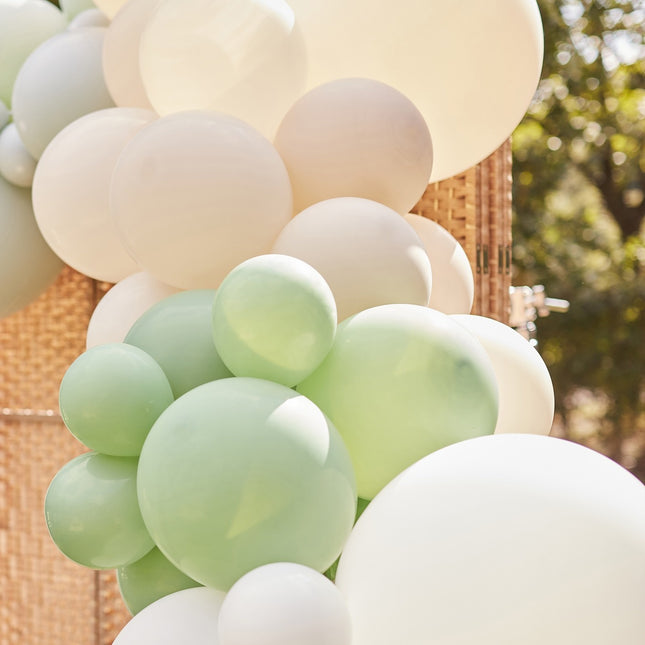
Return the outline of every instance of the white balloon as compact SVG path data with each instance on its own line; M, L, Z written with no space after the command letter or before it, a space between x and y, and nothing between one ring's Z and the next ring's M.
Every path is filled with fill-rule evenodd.
M469 260L463 248L451 233L437 223L427 218L412 214L408 214L404 217L418 235L423 243L431 262L433 274L433 287L429 305L432 308L447 314L466 314L470 312L474 301L474 277Z
M373 201L359 198L343 197L324 201L307 208L290 221L280 234L271 252L297 257L314 267L325 279L331 288L337 304L339 321L366 309L384 304L404 303L422 305L428 305L432 287L432 275L430 262L419 237L400 215L388 207Z
M44 153L37 167L33 189L34 208L40 229L51 247L64 261L78 271L98 280L116 282L139 270L137 263L131 258L121 240L110 213L109 194L112 173L121 152L136 133L157 117L153 112L130 108L113 108L89 114L72 123L56 136Z
M114 18L114 17L119 11L123 7L127 4L128 0L94 0L94 4L110 19Z
M147 606L130 620L116 638L113 645L218 645L217 625L220 608L225 596L223 592L204 587L183 590L166 596Z
M397 88L420 109L432 134L435 155L431 181L436 181L461 172L488 156L509 136L528 108L540 77L543 53L543 34L537 0L399 0L290 0L307 47L308 89L342 76L374 78Z
M608 645L641 645L645 628L645 486L613 461L582 446L555 438L531 435L493 435L451 445L419 461L394 480L371 502L354 528L340 560L336 581L347 600L354 631L353 645L437 643L444 645Z
M4 129L11 120L11 115L10 111L4 102L0 99L0 130Z
M21 140L16 127L13 123L3 129L0 135L0 173L6 180L15 185L22 187L30 187L32 184L37 161L29 154Z
M322 574L308 567L299 564L280 562L260 567L251 571L238 580L229 591L221 607L218 630L220 645L351 645L351 623L345 600L336 586Z
M102 70L102 51L105 29L93 27L69 30L55 36L38 47L26 60L16 79L13 94L13 117L23 142L30 154L38 159L54 136L70 123L88 113L114 106L105 85Z
M456 315L451 317L475 335L484 347L493 365L499 388L499 414L495 433L527 433L548 435L553 424L555 402L553 384L547 368L539 353L527 340L511 327L492 319L480 316L468 315Z
M88 10L95 9L96 7L95 3L91 0L59 0L60 8L68 19L71 20L81 13Z
M123 279L110 289L97 305L90 319L87 332L86 349L102 344L117 342L123 342L128 332L137 319L152 306L161 300L178 292L178 289L162 283L152 276L144 272L138 272Z
M68 29L75 29L87 27L107 27L110 25L110 21L104 13L97 9L88 9L81 12L72 19L68 25Z

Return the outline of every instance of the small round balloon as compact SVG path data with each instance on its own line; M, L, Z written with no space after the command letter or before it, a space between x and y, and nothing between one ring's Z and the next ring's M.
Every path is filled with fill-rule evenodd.
M236 267L225 279L216 294L213 309L213 329L215 346L222 359L233 374L267 379L292 387L309 375L322 361L331 347L336 330L336 307L331 290L320 274L307 264L295 258L276 254L253 258Z
M32 185L36 166L36 160L29 154L21 140L16 127L13 123L2 130L0 134L0 174L9 182L17 186L27 188Z
M90 27L109 27L110 22L106 15L97 9L89 9L81 12L72 19L68 25L68 29L76 29Z

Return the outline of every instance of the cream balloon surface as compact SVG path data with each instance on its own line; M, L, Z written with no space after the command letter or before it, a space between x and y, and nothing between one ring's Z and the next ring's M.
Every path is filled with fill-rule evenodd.
M290 0L306 43L308 58L308 88L313 87L340 77L363 77L376 79L393 86L405 94L421 111L432 133L435 156L431 180L435 181L457 174L478 162L494 151L511 133L528 108L540 77L543 53L543 30L536 0L471 0L453 1L403 0L399 2L364 0Z
M429 256L433 273L433 286L429 304L430 307L447 314L468 314L471 310L474 299L474 277L469 260L464 250L451 233L437 223L427 218L413 214L406 214L405 219L419 236Z
M155 304L179 290L162 283L152 276L144 272L138 272L125 278L112 287L101 300L94 311L88 325L86 344L87 349L101 344L117 342L123 342L129 330L139 317Z
M59 0L60 7L67 18L71 20L84 11L95 9L96 7L95 3L91 0Z
M128 0L94 0L94 4L110 19L114 18L115 16L120 10L123 7L127 4Z
M176 114L160 119L140 132L125 149L115 169L111 192L112 209L122 235L130 251L143 268L165 283L184 289L216 288L227 274L242 261L268 252L274 240L291 217L292 201L291 189L286 169L275 148L250 126L230 116L206 111Z
M401 214L407 213L417 202L427 187L432 167L432 143L430 133L422 115L408 99L392 87L370 79L341 79L318 87L299 99L282 120L274 142L288 169L294 192L294 209L298 212L315 203L335 197L361 197L383 203Z
M13 84L21 67L31 52L44 42L65 29L67 22L62 12L51 3L44 0L0 0L0 99L8 105L11 104Z
M6 180L15 185L22 187L29 187L32 185L36 164L35 160L26 149L20 138L15 124L9 124L0 134L0 173Z
M432 276L430 262L420 239L400 215L386 206L370 200L346 197L327 200L314 205L297 215L281 232L273 247L273 252L296 257L313 266L325 279L331 288L337 304L339 321L367 308L390 303L428 304L432 285Z
M487 352L495 371L499 389L499 414L495 433L528 433L548 435L552 426L554 415L554 389L548 370L541 356L529 342L511 327L492 319L480 316L464 315L454 315L453 319L474 334L482 344Z
M13 117L24 145L33 157L39 159L48 144L64 127L82 116L95 111L115 106L105 86L102 70L102 51L105 29L95 27L69 30L50 39L33 52L22 67L15 82L13 94Z
M33 188L34 209L39 226L47 242L63 260L78 271L99 280L116 282L139 270L135 261L128 255L112 220L109 207L109 189L113 169L122 150L140 129L157 117L154 113L138 109L112 108L87 115L71 124L54 139L43 155L37 168Z
M153 109L143 86L139 66L139 52L142 33L160 0L130 0L117 14L110 25L106 34L103 53L103 67L106 83L112 97L117 105L124 107L139 107L149 109Z
M354 645L390 645L394 643L440 643L444 645L572 645L641 644L645 621L642 604L645 589L645 488L635 477L609 459L582 446L554 438L528 435L495 435L456 444L431 455L409 468L374 499L358 521L341 557L336 582L347 599L354 630Z
M76 29L86 27L109 27L110 21L104 13L97 9L88 9L81 12L71 20L68 26L68 29Z
M142 35L140 56L141 74L146 91L154 108L162 115L191 109L212 109L231 114L251 124L271 138L281 118L304 89L306 68L304 45L291 8L284 0L162 0Z

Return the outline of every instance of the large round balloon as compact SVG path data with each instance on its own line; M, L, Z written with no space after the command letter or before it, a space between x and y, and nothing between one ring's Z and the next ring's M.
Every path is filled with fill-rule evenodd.
M430 261L419 237L400 215L388 207L367 199L347 197L327 200L307 208L290 221L280 234L272 248L274 253L294 256L313 266L329 284L336 300L339 321L372 306L393 303L404 303L427 305L431 294L432 276Z
M335 197L361 197L385 204L401 214L407 213L417 202L427 187L432 167L432 143L430 133L422 115L408 99L392 87L374 80L353 78L333 81L316 88L298 100L282 120L275 139L275 144L288 169L294 192L294 209L298 212L315 203Z
M530 433L548 435L553 422L555 405L553 384L547 368L539 353L527 340L511 327L495 320L480 316L456 315L451 318L462 325L477 337L487 352L495 371L499 389L499 414L495 433Z
M280 120L305 87L306 51L291 8L285 0L162 0L150 19L141 39L140 64L144 86L154 108L163 115L185 110L210 109L232 114L272 137Z
M88 113L115 106L105 85L102 70L102 51L105 28L84 28L70 30L51 38L36 49L25 62L17 76L13 91L13 117L23 142L32 156L38 160L53 137L70 123Z
M354 630L354 645L390 645L394 643L440 643L444 645L560 645L640 644L645 627L642 599L645 594L645 486L613 461L584 447L555 438L526 435L497 435L464 442L442 450L413 465L375 498L359 520L340 559L336 581L348 602Z
M474 337L446 315L428 308L411 305L386 305L361 312L340 325L331 351L318 369L298 386L298 390L317 404L337 427L348 447L356 472L359 497L370 499L400 472L429 453L454 442L494 432L497 415L497 389L493 369L485 351Z
M163 282L184 289L216 288L231 269L246 259L268 252L279 232L291 217L292 199L290 183L284 164L270 142L246 124L232 117L212 112L185 112L160 119L142 130L125 149L114 171L111 194L115 220L129 249L141 266Z
M15 312L27 305L45 290L55 280L64 265L45 242L37 226L33 213L30 190L12 185L0 177L0 275L11 277L0 280L0 318Z
M433 182L467 169L494 151L511 133L522 118L534 94L541 72L543 52L543 34L537 0L470 0L450 1L404 0L400 2L365 0L290 0L307 47L308 88L342 77L363 77L376 79L397 88L415 104L424 116L432 134L434 147Z
M161 551L188 576L208 586L224 590L249 571L269 562L294 561L324 572L337 558L352 527L356 508L356 492L351 463L342 439L320 410L311 401L288 388L272 382L249 378L231 378L202 385L181 397L159 418L148 436L141 455L138 473L139 502L145 523Z
M153 112L137 109L113 108L94 112L75 121L58 134L47 148L38 165L33 188L34 209L39 226L45 238L56 253L68 264L78 271L98 280L116 282L139 270L137 264L128 253L118 234L111 216L109 198L112 173L118 158L127 143L144 127L157 117Z
M29 154L21 140L15 124L12 123L3 129L0 134L0 173L6 180L15 185L26 188L30 187L32 184L36 167L36 160Z

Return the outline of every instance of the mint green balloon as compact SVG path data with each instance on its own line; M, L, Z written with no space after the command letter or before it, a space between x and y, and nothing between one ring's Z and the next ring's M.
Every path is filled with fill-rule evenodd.
M356 473L359 497L369 500L393 478L422 457L449 444L494 432L498 409L496 378L488 356L478 340L443 313L421 306L397 304L386 305L363 311L339 325L334 346L321 366L296 389L319 406L339 430L350 452Z
M195 389L178 399L163 413L150 432L141 455L138 474L138 492L142 514L156 545L185 574L207 586L226 591L243 574L261 565L281 561L300 563L324 572L338 556L352 528L356 507L356 488L350 458L340 436L319 409L305 397L279 384L252 378L231 378L209 383Z
M199 583L187 576L177 568L155 547L141 559L117 570L118 585L124 602L130 613L134 615L157 600L172 593L186 589L201 586Z
M48 529L54 542L64 555L81 565L97 569L108 569L123 566L140 559L153 548L154 544L146 529L137 503L136 484L137 458L112 457L93 452L81 455L67 464L56 474L47 491L45 502L45 512Z
M232 376L215 349L212 333L212 305L215 294L215 290L192 290L175 294L159 302L142 315L132 327L126 337L125 342L140 348L153 357L164 370L176 398L197 386L215 380Z
M174 400L169 382L160 366L147 354L139 348L122 343L110 343L92 348L76 359L68 369L61 383L59 398L61 414L67 427L83 444L96 451L115 456L138 456L149 431L158 417Z
M333 294L322 276L312 267L301 260L289 256L274 254L255 257L242 263L230 272L218 289L213 306L213 331L215 345L221 358L233 374L270 380L292 387L309 375L322 361L331 348L336 330L337 313Z

